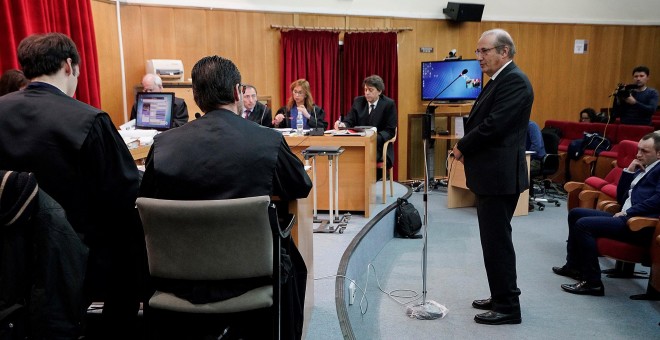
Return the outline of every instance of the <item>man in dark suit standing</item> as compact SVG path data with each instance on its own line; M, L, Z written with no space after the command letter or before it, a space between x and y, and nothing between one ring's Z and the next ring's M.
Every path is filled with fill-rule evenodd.
M394 101L390 98L382 94L385 86L382 78L377 75L372 75L364 79L363 83L364 91L364 96L359 96L354 99L351 110L347 114L342 122L337 121L334 128L361 126L372 126L376 127L378 132L377 141L377 162L383 162L382 148L385 142L394 137L397 124L397 110ZM391 167L394 159L394 151L391 144L388 148L386 157L387 167Z
M272 113L270 108L258 101L257 90L253 85L243 85L244 89L243 99L244 111L239 114L244 118L254 122L260 125L272 128Z
M516 49L511 36L501 28L484 32L477 44L476 55L482 70L491 78L475 102L465 125L465 135L453 148L454 157L465 164L466 185L476 194L478 220L484 261L492 297L482 300L474 300L472 307L489 311L475 316L476 323L495 325L521 323L521 317L519 299L520 291L517 285L516 258L511 235L512 229L510 224L520 193L529 187L525 152L527 127L534 97L532 87L527 77L513 62Z

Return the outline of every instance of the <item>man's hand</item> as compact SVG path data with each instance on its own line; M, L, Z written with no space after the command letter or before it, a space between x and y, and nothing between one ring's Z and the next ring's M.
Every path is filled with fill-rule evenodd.
M452 152L456 160L460 161L462 164L464 161L464 159L462 153L457 147L457 145L454 145Z
M636 99L631 95L626 98L625 97L625 102L630 105L633 105L637 103Z
M281 125L280 124L284 119L284 115L280 113L276 115L272 122L273 125L277 127L277 126Z
M334 124L334 128L335 130L339 130L340 127L345 127L345 124L344 123L339 121L338 119Z
M633 173L638 170L645 170L645 166L642 162L637 159L634 159L630 164L628 168L626 169L630 172L634 172Z
M627 216L627 213L623 211L619 212L613 215L613 217L620 217Z

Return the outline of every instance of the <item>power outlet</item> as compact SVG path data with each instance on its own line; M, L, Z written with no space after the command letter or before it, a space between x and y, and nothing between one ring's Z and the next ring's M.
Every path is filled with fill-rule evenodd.
M353 305L355 298L356 292L356 288L357 288L354 282L351 282L349 286L349 305Z

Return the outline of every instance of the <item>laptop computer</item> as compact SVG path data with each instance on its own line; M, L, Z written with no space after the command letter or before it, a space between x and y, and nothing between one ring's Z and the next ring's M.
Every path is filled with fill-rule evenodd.
M153 129L161 131L169 129L172 125L174 105L174 93L166 92L138 92L136 98L136 129Z

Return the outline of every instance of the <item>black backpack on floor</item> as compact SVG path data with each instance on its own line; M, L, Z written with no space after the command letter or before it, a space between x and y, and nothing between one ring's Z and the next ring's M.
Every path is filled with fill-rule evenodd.
M422 235L417 234L420 230L422 226L422 222L419 213L413 204L409 203L406 199L398 198L397 201L397 206L395 214L395 229L394 236L401 238L411 238L415 239L422 238Z

